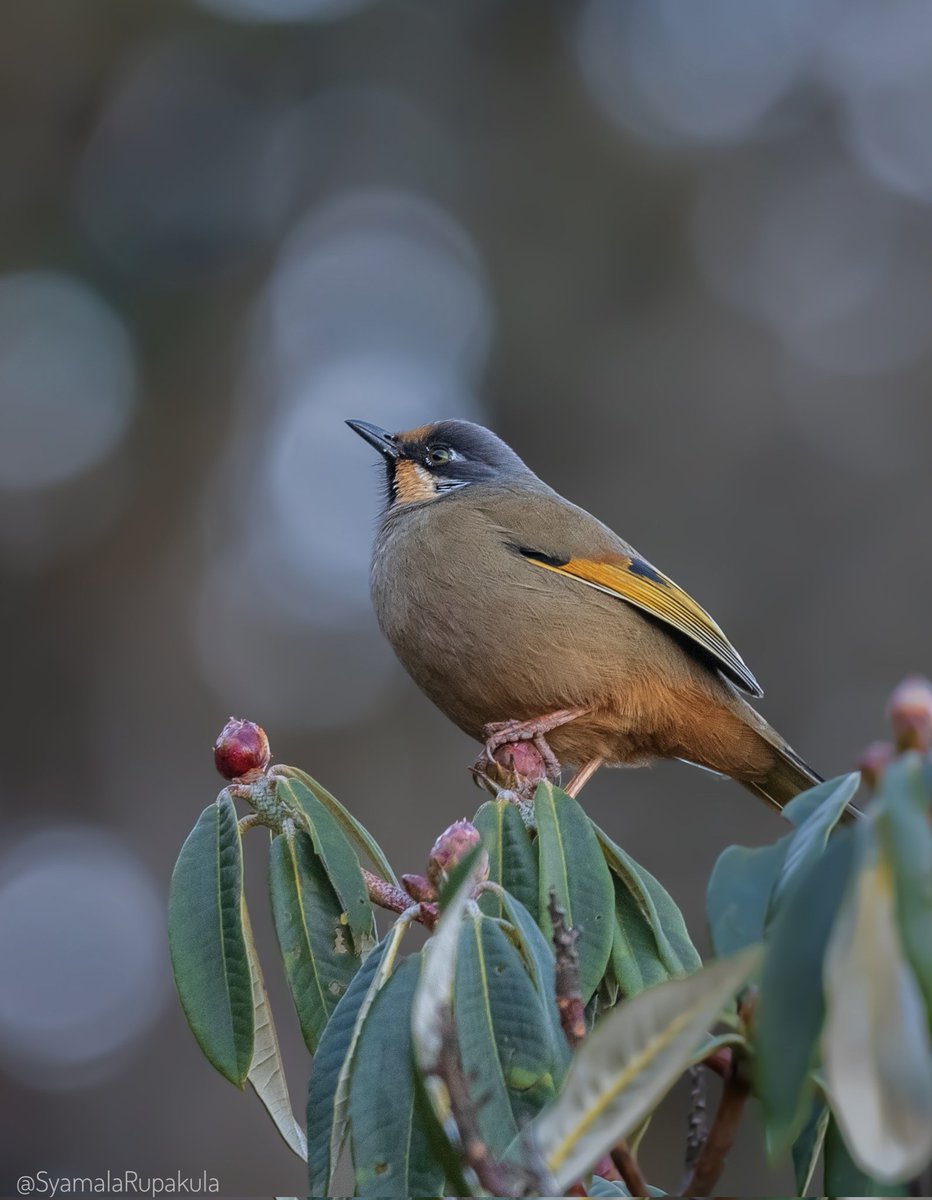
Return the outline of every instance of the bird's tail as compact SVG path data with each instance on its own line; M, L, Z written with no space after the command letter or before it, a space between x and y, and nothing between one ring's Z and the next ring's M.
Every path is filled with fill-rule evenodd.
M799 793L821 782L823 778L801 758L769 726L761 734L769 744L772 754L772 765L766 776L740 780L746 788L775 808L781 810Z

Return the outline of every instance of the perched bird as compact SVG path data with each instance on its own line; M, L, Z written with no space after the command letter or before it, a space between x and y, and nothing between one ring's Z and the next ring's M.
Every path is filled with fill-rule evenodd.
M434 703L466 733L484 742L486 761L505 744L533 741L553 778L562 760L578 769L570 788L575 792L599 765L639 765L658 758L677 758L731 777L777 808L820 779L740 694L762 695L757 681L717 624L695 601L601 522L551 489L495 434L470 422L449 420L394 434L355 419L349 426L383 455L387 470L386 502L373 551L370 586L379 623L407 671Z

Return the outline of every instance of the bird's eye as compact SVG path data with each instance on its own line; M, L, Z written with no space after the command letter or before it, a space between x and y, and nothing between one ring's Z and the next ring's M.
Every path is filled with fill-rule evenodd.
M454 456L452 450L444 446L435 446L429 448L427 452L428 463L433 466L441 466L451 462Z

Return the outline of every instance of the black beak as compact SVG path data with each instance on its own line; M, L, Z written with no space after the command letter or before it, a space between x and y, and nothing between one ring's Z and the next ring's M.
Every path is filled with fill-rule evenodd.
M354 420L347 420L346 423L350 428L387 458L396 459L400 453L398 447L393 436L379 427L364 421Z

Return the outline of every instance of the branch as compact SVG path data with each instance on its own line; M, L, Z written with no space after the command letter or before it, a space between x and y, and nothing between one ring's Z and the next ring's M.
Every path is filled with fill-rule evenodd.
M548 897L548 911L553 929L552 938L555 950L556 970L555 983L556 999L562 1028L569 1046L574 1050L586 1036L585 1012L578 981L578 955L576 947L579 932L567 926L565 912L557 902L555 889L551 886Z
M485 1192L491 1196L520 1197L540 1195L545 1172L535 1172L530 1166L524 1167L497 1161L490 1153L479 1128L478 1114L462 1064L452 1010L446 1008L441 1018L440 1047L437 1060L430 1073L441 1080L448 1092L450 1112L461 1142L460 1149L466 1163L472 1170Z
M710 1197L723 1171L727 1156L731 1149L750 1093L750 1086L737 1056L733 1056L731 1068L726 1078L716 1113L711 1128L683 1191L684 1196Z
M687 1174L692 1172L708 1136L708 1129L706 1119L706 1079L698 1064L689 1069L690 1085L690 1101L685 1160L685 1166Z
M372 902L388 910L401 914L416 906L411 897L406 892L369 871L363 868L362 873L366 884L369 897ZM430 903L420 903L416 905L419 911L415 919L431 930L438 919L437 905Z
M569 1045L574 1049L585 1039L586 1031L585 1013L578 981L577 931L567 926L565 912L557 902L555 889L551 886L548 897L548 910L552 925L556 964L555 991L562 1029ZM647 1186L636 1159L626 1140L622 1138L610 1152L611 1160L632 1196L639 1197L648 1195Z

